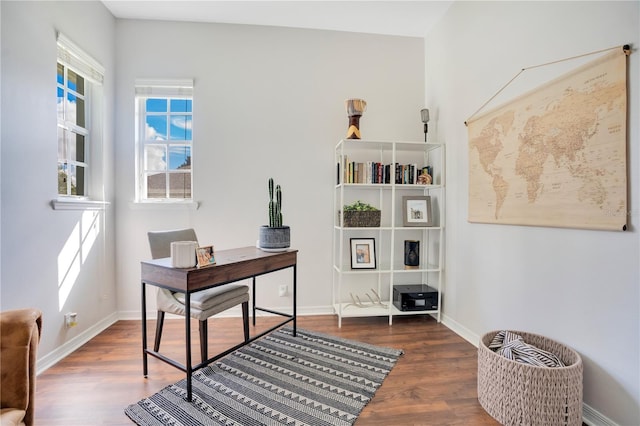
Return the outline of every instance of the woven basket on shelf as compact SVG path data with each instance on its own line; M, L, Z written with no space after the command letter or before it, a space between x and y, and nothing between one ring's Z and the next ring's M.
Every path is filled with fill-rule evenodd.
M492 351L488 346L498 331L492 331L482 336L478 349L478 399L482 407L494 418L504 425L582 425L583 367L580 355L569 347L542 336L530 333L518 331L513 332L523 337L525 342L556 355L565 363L566 367L549 368L530 365L510 360Z
M368 211L344 211L344 227L379 227L381 219L381 210L372 210ZM337 219L340 220L340 215ZM341 213L339 211L339 216Z

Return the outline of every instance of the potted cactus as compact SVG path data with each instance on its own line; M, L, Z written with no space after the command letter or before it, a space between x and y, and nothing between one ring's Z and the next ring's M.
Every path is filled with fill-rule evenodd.
M269 202L268 207L269 225L264 225L260 227L258 247L266 251L282 251L287 249L290 245L290 230L289 226L283 226L282 205L282 192L279 184L274 186L273 178L269 178L268 185Z

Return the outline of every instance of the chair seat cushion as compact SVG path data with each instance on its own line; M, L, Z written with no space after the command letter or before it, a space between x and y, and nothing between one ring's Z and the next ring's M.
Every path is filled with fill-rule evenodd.
M195 319L202 321L216 314L235 306L249 301L250 297L248 287L241 285L237 286L227 285L227 291L217 291L203 303L201 299L198 303L198 306L203 306L203 308L197 307L192 302L190 312L190 316ZM178 299L184 300L184 294L180 293L173 293L166 289L159 288L157 294L157 309L171 314L184 316L186 313L185 304ZM205 291L192 294L192 301L194 296ZM201 293L200 297L205 297Z
M223 304L227 301L235 298L249 292L248 286L237 284L229 284L220 287L216 287L191 294L190 300L192 309L196 309L204 311L209 309L217 305ZM184 305L185 299L185 293L174 293L174 298Z

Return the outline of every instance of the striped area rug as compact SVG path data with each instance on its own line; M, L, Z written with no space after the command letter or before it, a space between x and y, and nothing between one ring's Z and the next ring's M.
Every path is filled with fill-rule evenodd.
M337 426L353 424L364 407L371 399L402 353L400 350L379 347L298 328L294 338L290 327L277 330L228 355L209 366L195 372L192 380L193 402L186 402L186 378L126 408L125 413L132 421L141 426L174 425L317 425Z

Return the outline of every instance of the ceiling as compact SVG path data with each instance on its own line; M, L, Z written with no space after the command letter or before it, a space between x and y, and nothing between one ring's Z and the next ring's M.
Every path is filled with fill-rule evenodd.
M367 1L363 0L349 1L308 1L304 0L292 1L267 1L167 0L143 0L139 1L119 0L102 0L104 4L116 18L243 24L343 31L402 36L423 37L444 14L454 0L440 1Z

